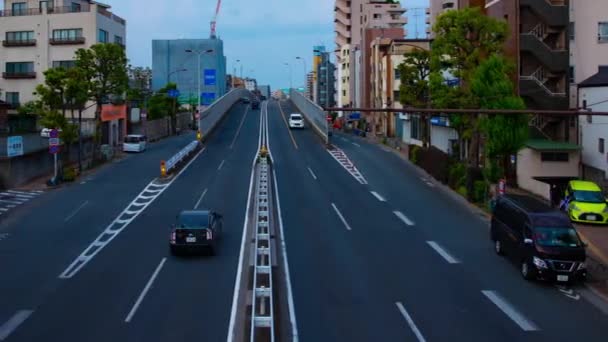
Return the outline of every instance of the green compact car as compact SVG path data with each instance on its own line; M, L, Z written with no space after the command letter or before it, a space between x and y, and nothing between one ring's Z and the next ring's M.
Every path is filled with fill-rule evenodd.
M590 223L608 224L608 201L602 192L601 188L593 182L576 180L578 181L570 181L566 190L567 211L568 215L573 222Z

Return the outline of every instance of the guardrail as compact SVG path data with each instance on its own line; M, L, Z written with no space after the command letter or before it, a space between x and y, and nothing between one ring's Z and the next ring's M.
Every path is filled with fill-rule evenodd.
M316 133L320 135L327 144L329 141L329 129L326 117L325 111L319 106L307 98L301 93L293 89L290 89L290 99L298 109L311 124Z
M197 150L202 145L198 140L192 142L185 147L183 149L173 156L167 161L161 161L161 177L165 177L173 171L193 154L193 152Z
M234 89L224 95L215 101L208 107L202 111L198 124L202 134L205 137L212 132L221 120L226 112L242 97L246 96L250 93L245 89L240 88L238 89Z

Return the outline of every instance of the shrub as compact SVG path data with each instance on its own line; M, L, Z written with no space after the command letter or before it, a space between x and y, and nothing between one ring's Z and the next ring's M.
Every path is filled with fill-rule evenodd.
M488 190L488 183L485 181L475 181L474 183L473 200L477 203L482 203L486 201Z
M413 164L418 164L419 160L418 161L419 157L420 147L416 145L412 145L414 146L411 146L409 154L410 160Z
M67 182L71 182L75 181L76 177L76 170L72 167L67 167L63 173L63 181Z
M452 188L457 189L465 184L466 180L466 167L463 163L457 162L449 166L448 183Z
M457 191L462 197L467 198L467 190L465 186L459 186L457 189Z

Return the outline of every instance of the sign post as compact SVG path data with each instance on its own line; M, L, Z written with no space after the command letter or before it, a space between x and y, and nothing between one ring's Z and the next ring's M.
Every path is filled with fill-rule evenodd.
M54 179L56 182L58 175L58 166L57 155L59 151L59 143L60 145L59 137L59 133L57 129L53 129L50 133L49 138L49 151L52 155L53 153L54 161Z

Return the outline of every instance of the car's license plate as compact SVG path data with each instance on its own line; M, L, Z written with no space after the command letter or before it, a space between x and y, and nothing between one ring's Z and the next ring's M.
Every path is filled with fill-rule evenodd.
M558 275L557 277L557 281L562 282L567 282L569 280L569 276L565 275Z
M587 215L587 220L592 221L596 221L597 217L596 215Z
M186 240L187 243L195 243L196 241L196 237L187 237Z

